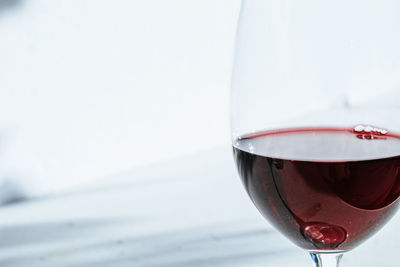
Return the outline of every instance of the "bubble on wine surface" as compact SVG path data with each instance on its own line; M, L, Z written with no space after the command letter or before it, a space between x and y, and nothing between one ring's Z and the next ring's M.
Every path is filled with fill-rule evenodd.
M367 126L366 128L365 126L364 132L369 133L373 131L373 128L371 126Z
M356 132L362 132L363 131L365 127L363 125L359 125L355 127L354 130Z
M359 133L376 134L384 135L388 134L388 131L384 129L370 126L359 125L355 127L354 126L353 130L355 133ZM375 139L373 138L364 138L367 139Z

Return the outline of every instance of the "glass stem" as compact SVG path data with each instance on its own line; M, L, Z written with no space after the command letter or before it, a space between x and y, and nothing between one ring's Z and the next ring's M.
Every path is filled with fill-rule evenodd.
M339 264L343 254L339 253L311 253L311 256L315 264L314 266L317 267L339 267Z

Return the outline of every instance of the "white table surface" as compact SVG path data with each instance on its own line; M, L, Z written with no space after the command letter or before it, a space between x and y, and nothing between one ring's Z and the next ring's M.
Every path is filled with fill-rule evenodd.
M0 267L53 267L66 266L77 267L174 266L178 267L219 266L264 266L311 267L312 263L307 254L293 245L278 233L264 220L251 203L242 187L233 163L230 147L222 147L163 163L142 168L135 171L114 176L82 190L7 206L0 210ZM341 266L397 266L398 233L400 229L398 215L380 232L360 247L345 256Z

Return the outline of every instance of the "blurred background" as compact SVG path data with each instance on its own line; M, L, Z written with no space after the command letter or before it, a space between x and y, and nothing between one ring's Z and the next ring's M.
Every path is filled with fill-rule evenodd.
M38 196L94 183L116 174L154 163L188 155L220 145L229 143L229 88L236 22L240 6L240 0L209 0L197 1L177 0L115 1L93 0L32 1L20 0L0 0L0 178L4 201L17 195L26 196Z

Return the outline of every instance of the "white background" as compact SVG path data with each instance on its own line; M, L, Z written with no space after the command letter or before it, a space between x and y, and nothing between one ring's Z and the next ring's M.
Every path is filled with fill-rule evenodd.
M64 0L60 1L40 0L34 1L0 0L0 180L9 177L23 182L32 194L40 194L93 181L141 166L189 154L229 142L229 88L236 22L240 4L240 0L138 0L134 1Z

